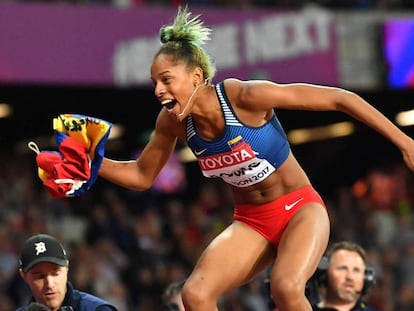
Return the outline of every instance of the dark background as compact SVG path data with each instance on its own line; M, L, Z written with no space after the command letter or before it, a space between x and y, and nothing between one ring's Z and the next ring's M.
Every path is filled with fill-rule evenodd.
M136 149L144 144L144 138L152 129L160 107L150 88L125 89L102 87L22 86L4 86L0 87L0 102L6 102L12 105L14 113L12 117L0 120L1 137L0 138L0 149L18 153L17 146L23 143L43 135L53 135L52 119L62 113L77 113L101 118L116 123L124 124L126 131L117 149L107 151L107 156L125 159L131 158ZM352 184L355 180L366 174L370 169L402 161L399 150L387 140L371 129L341 113L334 112L276 111L279 119L286 131L298 128L318 126L346 120L355 121L357 132L352 136L292 146L293 151L316 187L324 194L328 194L339 186ZM392 120L398 112L414 108L414 90L384 90L378 91L355 91ZM200 174L196 163L188 163L187 170L190 178L199 178ZM414 136L414 128L410 126L402 129L411 136Z

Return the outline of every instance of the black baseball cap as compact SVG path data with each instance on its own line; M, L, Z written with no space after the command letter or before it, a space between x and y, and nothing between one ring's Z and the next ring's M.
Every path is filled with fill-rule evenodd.
M21 252L20 263L20 268L25 272L29 271L33 266L41 262L48 262L56 264L60 266L66 266L68 262L68 258L65 250L59 241L55 238L47 234L37 234L27 239L23 245Z

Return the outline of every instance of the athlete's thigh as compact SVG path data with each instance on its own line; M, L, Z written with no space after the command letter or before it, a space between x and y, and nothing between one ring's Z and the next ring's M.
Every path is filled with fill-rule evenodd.
M217 297L229 290L244 284L250 280L267 266L268 266L274 261L274 249L264 237L254 230L241 222L235 221L213 240L203 253L195 267L189 279L193 286L201 287Z
M281 238L278 248L278 254L272 272L272 278L286 278L301 282L306 282L314 272L319 262L321 257L325 251L329 240L330 226L328 214L326 208L318 203L309 203L301 208L291 220L288 225Z

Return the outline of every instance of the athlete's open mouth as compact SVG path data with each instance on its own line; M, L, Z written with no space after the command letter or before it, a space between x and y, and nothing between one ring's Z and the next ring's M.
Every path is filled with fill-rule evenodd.
M177 102L176 100L166 100L162 102L161 101L161 105L167 109L168 110L172 110Z

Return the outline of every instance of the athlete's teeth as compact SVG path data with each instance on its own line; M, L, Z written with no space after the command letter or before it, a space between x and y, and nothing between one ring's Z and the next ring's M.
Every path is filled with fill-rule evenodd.
M173 101L170 99L167 100L165 100L160 103L163 105L165 105Z

